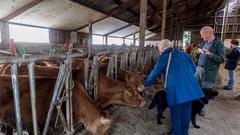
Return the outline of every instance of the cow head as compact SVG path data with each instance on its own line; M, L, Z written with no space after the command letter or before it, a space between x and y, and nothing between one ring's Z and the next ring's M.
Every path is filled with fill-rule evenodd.
M127 83L132 84L132 86L134 86L138 91L139 92L143 92L143 91L145 88L143 82L144 84L144 76L139 72L135 70L131 70L127 71L126 79L125 79Z
M128 87L123 91L122 96L122 102L127 105L134 107L140 107L144 106L145 102L143 98L136 90L132 90L132 89Z

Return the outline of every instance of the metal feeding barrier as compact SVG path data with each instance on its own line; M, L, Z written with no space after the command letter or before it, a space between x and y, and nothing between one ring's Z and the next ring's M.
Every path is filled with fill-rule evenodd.
M48 131L49 126L55 106L58 109L59 115L64 128L64 131L68 134L73 134L74 130L73 128L73 124L72 93L73 84L71 72L72 69L71 64L71 58L78 57L85 58L88 54L85 52L81 53L77 53L71 54L71 49L69 49L68 54L45 55L31 56L23 58L16 57L14 56L6 58L1 58L0 60L0 64L12 64L11 67L12 86L13 90L14 106L15 111L16 127L17 135L23 135L22 120L21 116L20 99L19 91L18 76L18 69L17 64L22 63L27 63L28 65L29 75L30 91L31 101L31 105L33 124L33 131L34 135L38 135L38 125L37 121L36 102L36 93L35 82L34 63L37 62L47 60L64 60L64 64L61 64L57 79L55 84L54 91L51 101L44 127L43 134L44 135L46 135ZM66 100L66 120L61 109L61 106L59 106L60 102L65 101L63 98L60 98L60 94L62 93L63 83L65 80Z

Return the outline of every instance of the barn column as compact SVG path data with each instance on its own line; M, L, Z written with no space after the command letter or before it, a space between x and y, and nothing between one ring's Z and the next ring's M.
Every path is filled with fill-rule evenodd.
M90 56L92 49L92 23L89 23L89 33L88 44L89 56Z
M163 9L162 22L161 36L161 39L164 39L165 37L165 33L166 21L167 7L167 0L163 0Z
M4 22L0 22L1 37L1 41L2 43L0 47L1 48L8 48L10 41L10 35L9 28L9 24Z
M105 45L108 45L108 36L105 36Z
M136 45L136 41L135 34L133 34L133 44Z
M147 8L147 0L140 0L141 4L140 2L140 24L139 22L140 26L139 39L139 46L142 51L144 47L145 37L146 22Z
M123 44L127 43L126 42L125 43L126 39L124 36L123 40Z

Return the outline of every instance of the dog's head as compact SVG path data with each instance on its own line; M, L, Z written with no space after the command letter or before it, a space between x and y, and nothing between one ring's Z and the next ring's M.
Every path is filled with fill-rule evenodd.
M216 97L216 95L217 97L219 93L218 92L213 90L214 89L208 88L204 88L202 89L204 93L206 98L209 100L210 100Z

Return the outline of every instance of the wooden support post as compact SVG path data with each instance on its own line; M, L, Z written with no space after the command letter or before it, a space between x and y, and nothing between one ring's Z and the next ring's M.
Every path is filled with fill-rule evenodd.
M105 45L108 45L108 36L105 36Z
M144 48L145 40L145 36L146 22L147 8L147 4L148 0L140 0L141 4L140 2L140 24L139 22L140 26L139 41L139 46L142 51Z
M114 68L115 78L113 79L117 80L118 66L118 54L115 54L114 57Z
M133 34L133 45L136 45L136 41L135 34Z
M92 47L92 23L89 23L89 32L88 45L89 57L91 55Z
M4 22L0 22L1 36L2 47L1 45L0 48L5 49L9 47L10 41L10 35L9 28L9 24Z
M125 39L127 38L123 38L123 44L125 44Z
M174 20L173 13L173 9L172 8L170 9L171 17L170 30L170 40L173 40L174 26Z
M165 37L165 32L166 22L167 8L167 0L163 0L163 9L162 20L162 24L161 35L161 39L164 39Z
M177 27L177 45L176 43L178 49L178 44L180 39L179 38L180 28L180 24L178 24Z
M176 47L177 34L177 24L175 24L174 31L174 47Z

